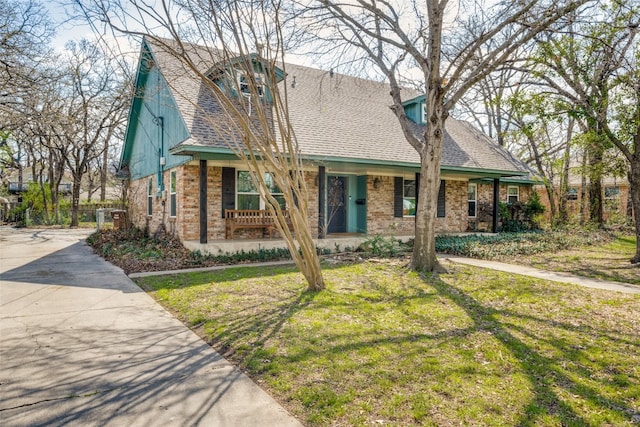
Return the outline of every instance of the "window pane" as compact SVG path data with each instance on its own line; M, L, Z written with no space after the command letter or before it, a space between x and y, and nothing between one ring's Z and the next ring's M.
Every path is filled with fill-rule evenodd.
M518 197L516 196L511 196L511 194L508 198L508 203L513 203L518 202Z
M476 185L472 184L471 183L468 187L468 200L471 201L473 200L474 202L476 199L476 189L477 189Z
M282 209L284 209L286 208L286 204L285 201L284 196L277 195L279 196L274 196L274 197L278 202L278 203Z
M518 187L508 187L508 193L511 197L513 195L517 196L518 194Z
M238 171L237 189L238 193L257 193L257 191L251 180L250 172L246 171Z
M471 217L475 217L476 215L476 202L474 201L469 201L468 204L468 216Z
M415 180L404 180L404 197L413 198L415 198Z
M171 172L170 189L171 193L176 193L176 180L177 182L176 176L176 172L174 171Z
M577 200L578 198L578 189L574 187L567 189L567 199L570 200Z
M170 216L174 217L176 216L177 208L176 194L175 193L171 195L170 200Z
M256 210L260 209L260 199L258 195L238 194L238 204L237 209L246 210Z
M275 181L272 176L268 173L266 174L265 175L265 181L269 190L270 193L279 193L281 194L282 192L278 187L275 182Z
M403 201L403 216L415 216L416 210L416 203L415 198L404 198Z
M615 198L619 196L619 187L605 187L605 198Z

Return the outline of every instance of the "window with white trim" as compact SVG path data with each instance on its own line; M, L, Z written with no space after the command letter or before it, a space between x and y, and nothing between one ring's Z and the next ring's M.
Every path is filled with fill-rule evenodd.
M240 70L236 70L237 82L239 90L243 95L251 95L251 90L250 81L245 72ZM263 97L264 87L262 76L257 74L254 75L256 86L256 91L259 97Z
M238 171L237 174L236 209L245 210L262 210L267 208L265 202L261 197L251 178L250 172L246 171ZM280 207L284 209L286 205L282 191L277 186L274 180L270 174L266 173L265 176L265 180L270 193L278 202Z
M514 203L519 201L519 187L517 186L508 186L507 191L507 202L510 203Z
M468 183L468 217L477 217L477 184L473 183Z
M408 217L415 217L416 211L416 181L404 179L403 182L403 216Z
M426 123L427 119L427 112L426 105L426 101L422 103L421 104L421 115L422 123Z
M147 205L147 214L148 216L152 216L153 212L153 178L150 178L148 182L148 186Z
M170 172L170 217L176 217L177 209L177 174L175 170Z

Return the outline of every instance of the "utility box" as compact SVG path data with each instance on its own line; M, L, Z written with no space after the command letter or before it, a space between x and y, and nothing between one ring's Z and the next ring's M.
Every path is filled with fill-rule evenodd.
M97 230L100 231L104 226L105 217L105 213L104 209L101 208L96 210L96 216Z
M111 216L113 220L113 224L114 230L121 230L125 228L126 226L126 211L122 210L114 210L112 211L111 212Z

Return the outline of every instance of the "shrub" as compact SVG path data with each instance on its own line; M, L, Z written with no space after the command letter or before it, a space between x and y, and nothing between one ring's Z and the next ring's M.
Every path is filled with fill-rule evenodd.
M365 239L360 248L365 252L371 253L372 255L382 257L392 257L398 255L399 253L408 250L407 246L390 236L386 237L381 235L374 235Z
M436 250L441 253L487 259L497 259L522 255L529 255L544 252L551 252L578 246L603 243L612 240L612 235L604 231L573 230L569 233L564 229L551 232L502 233L497 235L441 236L436 236Z

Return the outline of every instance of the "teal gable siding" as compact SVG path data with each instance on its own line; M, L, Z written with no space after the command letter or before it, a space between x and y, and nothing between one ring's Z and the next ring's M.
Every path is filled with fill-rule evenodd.
M137 179L154 174L159 175L162 171L179 165L190 160L190 156L178 156L169 154L169 149L188 138L189 134L166 82L154 65L148 71L143 64L152 63L150 53L143 51L140 63L136 85L136 92L141 95L134 98L129 118L122 163L129 165L130 179ZM165 157L165 166L160 166L160 157Z
M407 117L415 123L420 124L425 124L422 120L422 106L425 101L425 97L426 96L422 95L410 100L403 103L404 110Z

